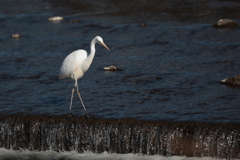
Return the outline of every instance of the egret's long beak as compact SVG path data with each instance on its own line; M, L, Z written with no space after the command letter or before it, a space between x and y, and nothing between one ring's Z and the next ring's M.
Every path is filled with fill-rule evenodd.
M101 41L101 43L106 49L110 51L110 50L103 41L102 43Z

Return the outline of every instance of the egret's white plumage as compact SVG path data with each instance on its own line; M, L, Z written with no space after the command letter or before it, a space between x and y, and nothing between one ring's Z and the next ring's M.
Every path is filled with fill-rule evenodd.
M107 49L109 50L109 49L105 44L100 36L96 36L91 42L90 48L90 52L89 56L87 56L87 52L84 50L80 49L73 52L66 57L63 62L60 70L59 77L61 79L66 78L70 78L74 80L75 80L75 84L72 90L72 94L71 99L69 113L70 113L72 105L72 101L74 92L74 87L76 88L77 92L78 95L85 111L88 117L88 115L84 105L79 92L78 89L78 85L77 80L83 76L89 68L91 64L95 54L95 44L98 43L102 45Z
M83 70L84 60L86 60L87 56L87 52L84 50L81 49L77 50L68 55L64 60L60 71L59 78L61 79L66 78L70 78L74 80L75 80L75 76L78 79L82 77L86 71L87 70Z

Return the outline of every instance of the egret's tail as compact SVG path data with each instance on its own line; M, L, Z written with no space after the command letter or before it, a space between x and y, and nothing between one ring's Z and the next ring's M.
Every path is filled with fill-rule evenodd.
M63 72L62 72L61 68L59 74L59 79L64 79L70 77L68 76Z

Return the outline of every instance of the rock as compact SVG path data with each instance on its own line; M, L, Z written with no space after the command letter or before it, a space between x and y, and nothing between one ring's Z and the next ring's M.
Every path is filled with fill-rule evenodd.
M22 37L23 36L17 33L14 34L12 34L12 38L13 38L17 39Z
M218 22L213 24L212 27L219 28L237 28L239 26L238 22L232 21L234 20L226 19L220 19Z
M122 68L118 68L114 66L110 66L108 67L104 67L104 70L107 71L116 71L119 70L117 71L122 70Z
M59 16L54 16L56 17L51 17L47 19L50 21L59 21L63 20L63 17Z
M220 81L220 83L230 85L240 85L240 75L233 77L224 79Z

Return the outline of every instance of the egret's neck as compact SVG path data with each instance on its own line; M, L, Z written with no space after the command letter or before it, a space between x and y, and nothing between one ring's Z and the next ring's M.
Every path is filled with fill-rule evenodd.
M84 69L85 73L89 68L92 62L95 55L95 46L96 42L95 39L93 39L90 46L90 53L85 61Z
M91 42L90 47L90 53L88 57L89 58L91 59L91 63L95 55L95 45L96 43L94 38Z

